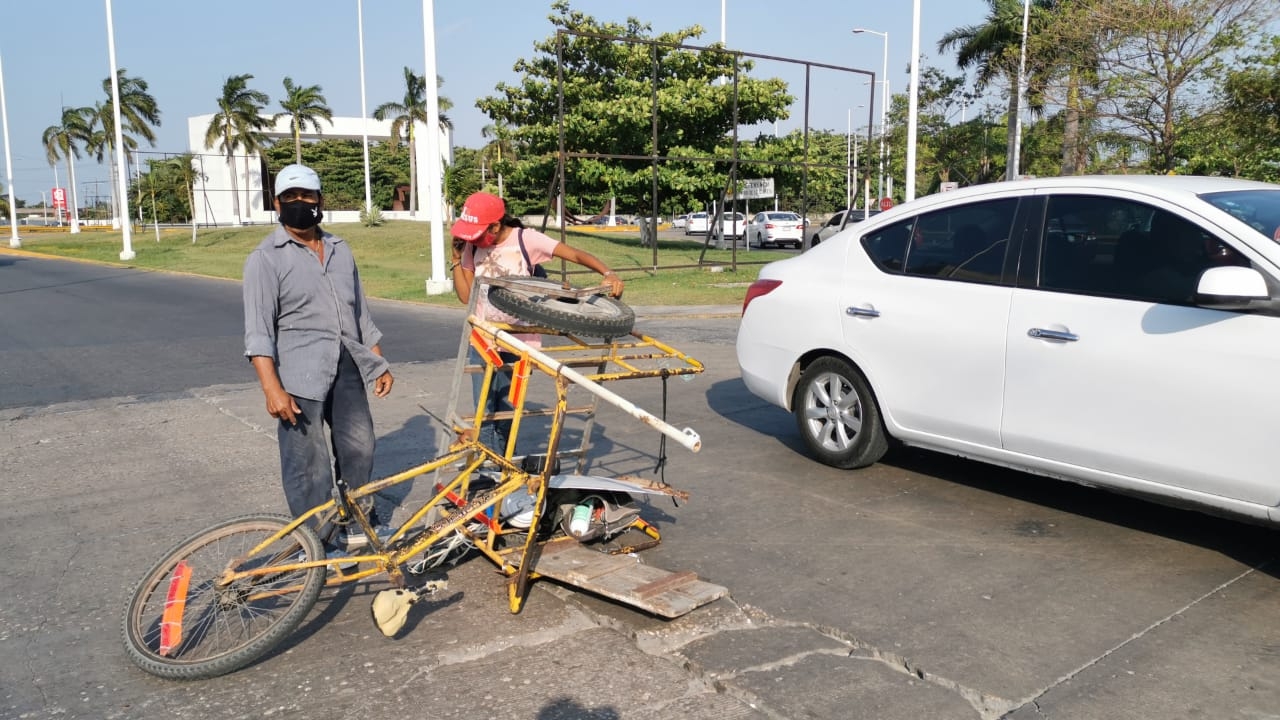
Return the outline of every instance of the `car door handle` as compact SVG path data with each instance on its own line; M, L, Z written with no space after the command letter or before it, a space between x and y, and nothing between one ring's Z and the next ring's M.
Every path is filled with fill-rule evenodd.
M880 312L872 307L863 307L851 306L846 308L846 314L850 316L859 317L880 317Z
M1039 328L1032 328L1027 331L1028 336L1036 339L1055 340L1073 342L1079 339L1077 335L1066 331L1062 331Z

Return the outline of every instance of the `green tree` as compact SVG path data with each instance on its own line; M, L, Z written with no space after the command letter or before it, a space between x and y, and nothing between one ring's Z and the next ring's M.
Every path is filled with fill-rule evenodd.
M977 89L981 91L1000 79L1008 83L1007 137L1011 139L1006 154L1006 176L1011 178L1019 169L1013 167L1014 139L1019 108L1018 81L1021 63L1024 5L1023 0L987 0L989 8L988 14L983 23L959 27L945 34L938 42L938 52L956 51L956 64L963 69L976 68ZM1025 76L1028 80L1028 104L1035 108L1037 104L1036 96L1043 70L1043 62L1029 56ZM1053 0L1032 0L1032 15L1029 22L1029 32L1035 32L1043 24Z
M218 109L207 128L204 141L206 149L218 149L224 153L231 172L233 207L237 225L242 218L238 195L234 155L237 150L241 150L247 155L261 150L265 143L264 130L272 124L271 119L260 114L270 100L266 93L248 88L248 81L253 79L253 74L243 74L229 77L225 82L220 96L216 102ZM246 176L248 172L248 157L245 161ZM246 187L246 205L249 202Z
M272 119L273 123L284 117L289 117L293 137L295 153L295 162L301 163L301 133L311 126L317 134L322 132L319 120L324 120L332 124L332 113L319 85L305 86L296 86L291 77L285 77L283 81L286 96L280 102L283 112L275 114Z
M652 37L651 26L631 17L625 24L601 23L557 0L549 20L556 29L582 34L555 34L535 44L535 57L518 60L513 69L522 76L518 84L498 84L495 94L476 102L496 126L511 127L511 145L519 159L504 176L507 195L516 212L546 208L557 171L560 142L560 96L563 92L565 147L568 152L688 158L658 163L659 206L699 204L725 190L729 165L696 161L714 152L731 159L735 150L732 140L735 128L785 118L792 98L782 80L751 78L752 63L716 49L701 52L673 47L704 33L699 25ZM612 160L577 157L567 169L566 210L594 213L616 195L620 207L651 207L653 165L647 160ZM656 148L653 141L653 112L659 117ZM559 81L557 57L563 57L563 85ZM653 40L661 44L619 42ZM655 63L658 69L655 106Z
M76 186L74 160L80 157L80 145L89 142L93 134L91 120L95 113L94 108L88 107L63 108L59 124L47 127L42 135L42 142L45 148L47 160L52 168L60 158L67 161L69 184L72 191L67 201L71 209L71 232L79 232L79 215L74 190Z
M1280 14L1280 6L1272 0L1169 0L1157 3L1144 0L1075 0L1079 9L1073 21L1095 37L1102 87L1100 112L1117 148L1111 159L1112 166L1135 164L1149 172L1163 173L1177 170L1183 161L1179 156L1180 135L1193 128L1192 119L1216 113L1220 98L1204 90L1220 85L1228 73L1228 60L1252 40L1263 35L1262 29ZM1137 148L1136 158L1127 148Z
M407 66L403 68L405 84L405 94L401 102L386 102L375 108L373 115L376 120L392 120L390 134L392 148L397 146L402 136L407 138L410 168L410 215L416 215L417 205L417 171L415 126L419 123L425 124L427 120L425 96L425 79Z
M376 120L392 120L391 134L391 149L397 148L401 137L406 137L410 159L410 215L416 214L417 204L418 171L416 157L416 136L415 127L420 123L425 126L428 121L425 78L407 66L403 68L405 84L405 94L400 102L386 102L375 108L373 115ZM446 97L438 96L439 122L442 127L451 127L451 123L444 111L452 108L452 103ZM437 76L437 86L442 85L444 81Z
M161 112L155 99L149 92L149 86L145 79L127 76L126 68L118 68L117 73L117 86L120 98L121 138L126 153L136 151L139 146L138 139L145 140L150 147L155 145L156 137L154 129L161 125ZM91 120L92 132L86 148L99 163L106 159L113 174L117 165L115 159L115 115L111 78L107 77L101 82L105 100L95 104ZM117 183L113 181L109 184L113 216L119 221L119 200L117 196Z

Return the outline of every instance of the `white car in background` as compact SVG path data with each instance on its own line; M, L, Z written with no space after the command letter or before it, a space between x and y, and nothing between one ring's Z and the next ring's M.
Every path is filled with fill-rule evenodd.
M684 230L686 235L702 234L705 235L709 228L709 217L707 212L695 212L688 215Z
M687 227L688 215L677 215L673 217L671 225L672 229L683 229Z
M776 247L791 246L798 249L803 245L804 223L797 213L782 211L763 211L755 215L747 228L749 245L761 247Z
M916 199L854 225L803 254L768 264L747 291L737 342L737 357L744 383L753 393L794 414L800 436L812 455L828 465L855 469L877 462L892 441L1280 527L1280 476L1277 472L1276 422L1280 395L1280 185L1223 178L1176 176L1097 176L1048 178L982 185Z

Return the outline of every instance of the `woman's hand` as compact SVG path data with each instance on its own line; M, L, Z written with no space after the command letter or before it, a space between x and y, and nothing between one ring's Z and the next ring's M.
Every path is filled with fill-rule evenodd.
M622 280L614 271L609 271L603 274L603 285L608 286L610 296L617 298L622 296L624 288L624 284Z

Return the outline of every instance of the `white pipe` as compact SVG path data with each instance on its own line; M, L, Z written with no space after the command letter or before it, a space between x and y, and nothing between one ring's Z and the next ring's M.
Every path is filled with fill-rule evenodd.
M371 191L370 168L368 136L368 116L366 105L365 60L364 56L362 0L357 0L359 51L359 63L360 81L363 161L365 200L365 212L370 212L372 208L371 201Z
M1029 18L1030 0L1024 0L1024 8L1019 71L1017 81L1017 111L1015 115L1015 135L1010 166L1006 174L1006 180L1014 180L1020 177L1020 150L1022 135L1022 109L1025 91L1025 79L1026 49Z
M9 216L11 229L10 248L21 248L21 243L17 228L16 207L13 183L12 163L4 84L2 59L0 59L0 119L3 123L3 139L9 208Z
M920 0L914 0L911 50L908 127L907 138L904 199L909 202L915 198L916 174L916 138L918 123L918 88L920 80L919 71L921 4Z
M131 244L131 224L128 205L126 165L121 123L119 87L114 38L111 0L105 0L106 8L111 87L113 102L114 132L118 178L117 187L120 198L122 238L123 247L119 256L122 261L132 260L136 257Z
M535 349L496 326L473 315L468 318L469 323L494 336L520 353L526 354L551 369L551 373L557 377L564 377L641 422L652 427L691 451L698 452L701 447L701 440L697 432L690 428L680 430L561 363Z

